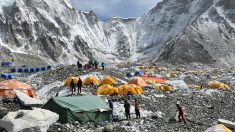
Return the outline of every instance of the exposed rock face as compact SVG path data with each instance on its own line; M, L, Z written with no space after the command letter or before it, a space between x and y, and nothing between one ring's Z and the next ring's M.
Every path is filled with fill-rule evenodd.
M96 58L102 61L113 61L138 60L146 62L155 62L179 64L185 64L193 62L226 64L230 66L235 64L234 56L235 54L235 8L234 10L235 2L232 0L164 0L146 14L139 18L130 18L126 19L120 18L112 18L105 22L100 21L93 11L87 12L76 11L71 5L68 0L16 0L13 6L7 8L3 8L3 12L0 16L0 33L1 31L0 45L8 48L10 52L26 53L34 56L38 56L49 63L55 63L68 64L75 63L78 59L81 61L86 61L91 58Z

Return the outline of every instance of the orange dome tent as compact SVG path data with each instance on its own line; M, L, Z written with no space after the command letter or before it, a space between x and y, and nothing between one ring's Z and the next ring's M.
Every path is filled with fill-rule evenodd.
M101 81L99 85L109 84L112 85L116 83L116 82L112 77L108 76L104 77L106 78L102 78L104 79Z
M128 84L134 84L141 87L147 86L147 83L140 77L134 77L129 80Z
M65 81L64 86L68 86L69 87L70 86L70 82L72 81L73 78L75 84L77 84L79 79L78 77L70 76L72 77L68 77Z
M99 82L95 77L91 76L90 76L85 79L83 84L86 85L98 85L99 83Z
M14 89L16 89L22 92L27 94L28 95L32 97L35 97L34 93L31 86L28 84L15 80L5 80L7 81L0 82L0 96L3 97L10 98L14 98L16 95L14 91Z
M118 87L118 95L122 95L133 94L142 94L143 92L141 87L133 84L127 84L129 85L126 84L124 85L122 85Z
M117 95L118 93L118 89L111 86L112 85L106 84L101 86L100 86L97 91L96 94L99 95Z

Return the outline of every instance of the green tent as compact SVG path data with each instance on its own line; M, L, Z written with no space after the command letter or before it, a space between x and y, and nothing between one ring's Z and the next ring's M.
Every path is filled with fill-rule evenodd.
M53 97L42 107L45 109L47 109L56 113L59 114L59 122L66 123L71 123L76 121L80 121L81 123L85 123L90 121L94 122L99 123L103 121L108 121L109 115L109 114L111 111L111 110L108 105L106 105L104 101L98 96L81 96L79 97Z

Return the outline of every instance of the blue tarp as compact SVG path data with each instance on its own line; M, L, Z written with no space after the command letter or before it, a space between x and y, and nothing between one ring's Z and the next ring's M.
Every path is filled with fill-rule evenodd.
M11 62L5 61L7 62L1 62L1 66L12 66L13 63Z
M134 75L136 76L140 76L144 74L144 72L140 70L138 71L136 71Z

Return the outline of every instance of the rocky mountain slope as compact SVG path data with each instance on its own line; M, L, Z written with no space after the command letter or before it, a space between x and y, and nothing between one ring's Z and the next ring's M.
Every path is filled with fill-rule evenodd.
M99 20L93 11L87 12L78 11L74 9L68 0L40 0L16 0L12 6L3 8L3 11L0 16L0 30L1 36L0 47L8 48L11 52L26 53L31 55L38 56L43 60L52 63L68 64L75 63L78 59L82 61L86 61L91 58L96 58L99 60L107 62L114 62L130 60L135 61L170 63L176 64L196 62L205 63L214 63L216 62L220 64L233 65L235 61L233 57L235 53L233 49L235 48L234 34L235 26L234 8L235 4L234 0L165 0L159 3L151 10L140 18L130 18L126 19L120 18L112 18L105 22Z

